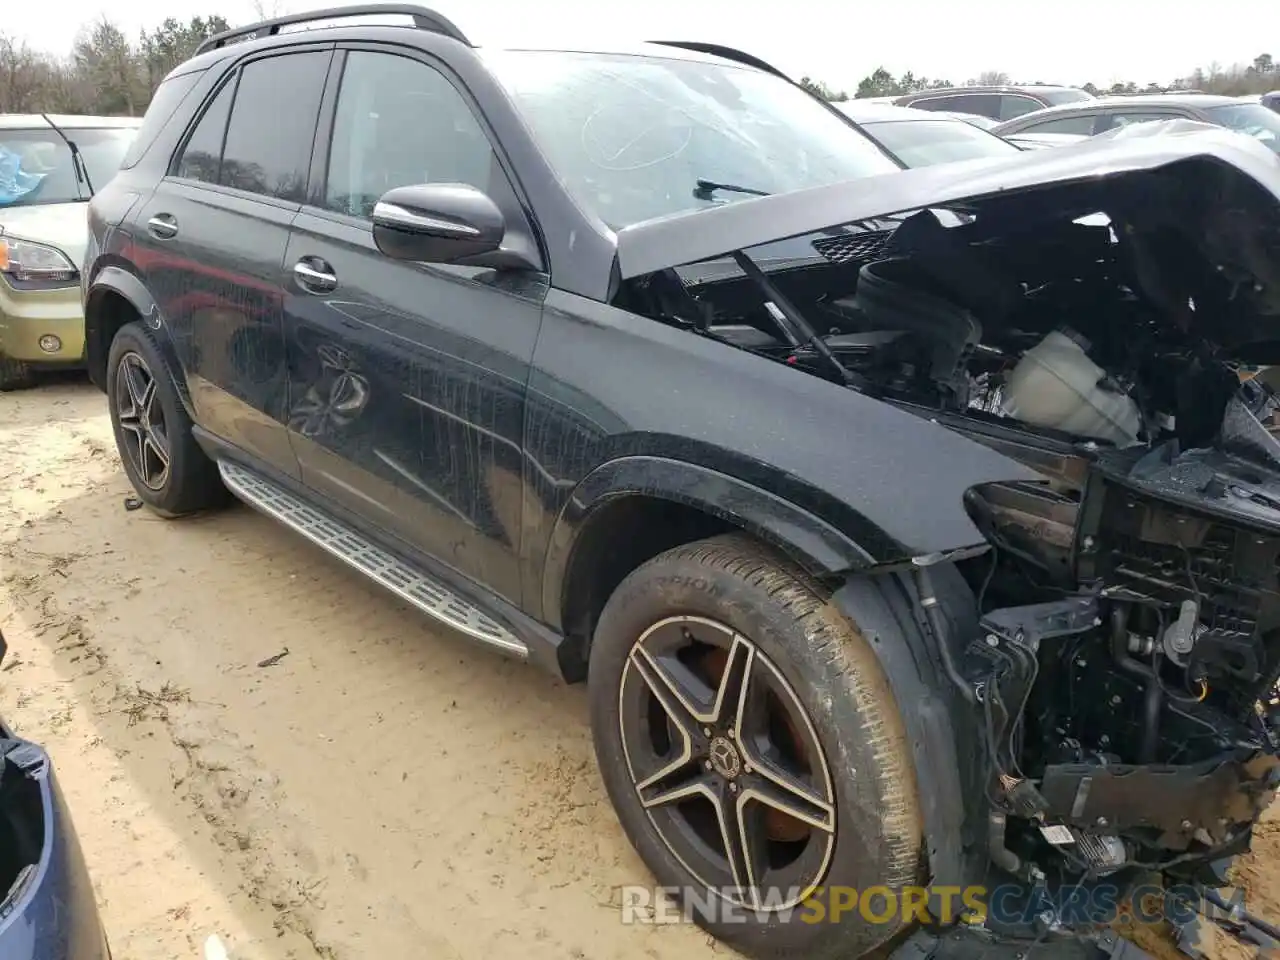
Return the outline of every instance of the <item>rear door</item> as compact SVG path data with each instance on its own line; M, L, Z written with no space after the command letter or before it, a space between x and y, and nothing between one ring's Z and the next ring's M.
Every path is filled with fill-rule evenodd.
M369 216L379 197L392 187L435 182L465 183L487 192L504 212L508 230L534 235L508 169L496 150L483 117L457 78L432 59L400 48L365 46L339 51L333 74L342 76L324 112L311 197L294 224L285 261L293 273L284 306L293 401L288 422L305 483L361 520L519 603L525 390L548 282L546 273L396 261L381 255L373 241Z
M137 260L173 334L200 426L272 469L296 478L299 473L285 425L288 398L282 306L286 276L282 268L290 227L304 200L320 103L332 51L332 43L249 58L234 66L211 92L173 158L168 174L141 209L135 225L139 246Z

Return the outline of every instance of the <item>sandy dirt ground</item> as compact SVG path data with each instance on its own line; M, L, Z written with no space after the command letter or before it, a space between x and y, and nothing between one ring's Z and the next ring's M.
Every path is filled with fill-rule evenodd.
M584 694L451 635L435 635L423 618L270 520L241 507L176 523L124 507L130 489L119 467L101 393L74 378L0 398L0 622L11 648L0 676L0 712L19 733L48 746L85 849L117 960L199 958L205 938L217 933L237 960L265 958L505 958L540 960L730 957L731 953L690 926L624 926L620 919L620 885L650 882L615 821L593 762ZM1269 824L1241 877L1265 915L1280 916L1280 825Z

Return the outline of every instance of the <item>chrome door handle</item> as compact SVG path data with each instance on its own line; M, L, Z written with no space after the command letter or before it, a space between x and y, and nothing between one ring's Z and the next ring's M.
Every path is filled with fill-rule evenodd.
M150 218L147 223L148 230L154 236L161 239L170 239L178 234L178 225L172 216L167 214L160 214Z
M335 274L313 267L304 260L295 264L293 271L298 284L305 289L312 292L328 292L337 288L338 282Z

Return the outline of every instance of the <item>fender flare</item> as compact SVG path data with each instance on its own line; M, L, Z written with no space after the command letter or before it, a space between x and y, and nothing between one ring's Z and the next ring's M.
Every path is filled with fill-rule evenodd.
M822 577L873 564L872 555L850 536L808 510L746 481L688 461L656 456L624 456L598 466L578 483L557 519L549 541L543 567L541 602L544 618L557 622L575 547L593 512L618 497L633 495L666 500L696 508L739 527L784 552L811 573Z
M108 292L119 295L134 308L145 327L154 335L155 342L169 363L176 389L189 415L194 416L191 399L183 373L183 368L158 304L139 278L121 266L111 264L104 267L94 275L85 297L85 311L86 366L94 383L105 391L105 368L111 342L103 328L100 312L93 309L95 299Z

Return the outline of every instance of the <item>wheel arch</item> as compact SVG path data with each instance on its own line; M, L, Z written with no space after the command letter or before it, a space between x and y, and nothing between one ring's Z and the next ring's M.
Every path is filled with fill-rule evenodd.
M870 555L848 535L806 509L743 480L697 464L656 456L628 456L604 463L579 482L554 526L543 567L541 598L543 618L567 638L559 659L566 679L582 679L594 623L612 590L636 567L671 547L740 529L798 563L808 574L821 578L870 563Z
M106 390L106 369L112 342L119 329L129 322L141 321L150 332L169 365L178 394L189 415L193 415L192 403L185 379L181 374L183 369L156 301L138 277L120 265L108 264L96 273L85 297L85 320L86 364L91 381L101 389Z

